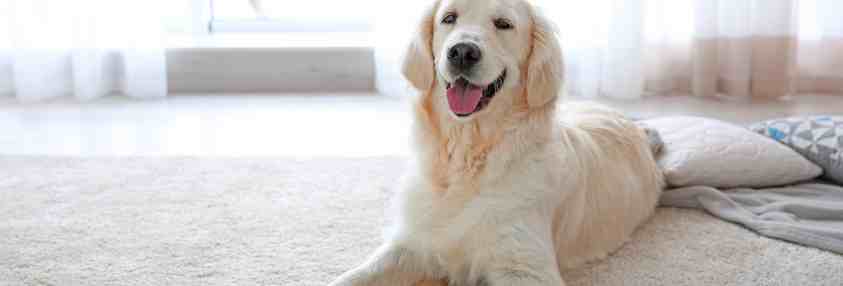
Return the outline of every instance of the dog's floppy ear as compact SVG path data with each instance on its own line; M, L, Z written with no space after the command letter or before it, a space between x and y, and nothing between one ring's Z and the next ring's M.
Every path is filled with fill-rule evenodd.
M532 10L533 22L531 52L528 61L526 80L527 103L531 108L542 106L552 101L559 96L564 78L564 68L560 45L557 38L555 29L549 21L535 9Z
M434 58L432 47L432 41L434 25L434 15L440 0L436 0L427 8L418 26L416 33L405 54L402 70L404 77L417 89L421 91L426 91L431 89L433 84L435 75Z

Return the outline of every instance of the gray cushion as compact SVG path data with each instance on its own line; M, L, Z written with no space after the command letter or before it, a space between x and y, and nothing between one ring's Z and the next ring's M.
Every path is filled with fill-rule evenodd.
M843 184L843 116L803 116L769 120L751 125L750 129L776 140L789 146L822 168L824 172L824 178Z

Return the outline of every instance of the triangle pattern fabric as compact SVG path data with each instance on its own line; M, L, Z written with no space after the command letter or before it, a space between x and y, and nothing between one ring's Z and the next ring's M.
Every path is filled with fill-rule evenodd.
M835 150L834 146L829 146L821 144L817 143L819 144L815 144L814 147L817 151L816 153L823 154L828 154L828 157L832 157L831 156L834 152L835 154Z
M776 140L790 147L824 169L824 177L843 185L843 116L829 116L814 116L794 117L769 120L752 125L749 129Z
M837 145L837 138L833 137L826 137L828 138L823 138L819 140L814 144L818 145L823 146L827 148L833 149L838 146Z
M820 120L810 121L811 127L811 129L824 128L832 127L833 126L833 122L829 120L830 121Z
M833 131L833 129L826 127L818 127L820 128L812 129L812 136L814 141L824 138L825 134L826 134L830 131Z
M801 132L796 134L791 138L794 145L795 144L797 147L802 148L809 148L814 142L814 133L810 130L805 130Z

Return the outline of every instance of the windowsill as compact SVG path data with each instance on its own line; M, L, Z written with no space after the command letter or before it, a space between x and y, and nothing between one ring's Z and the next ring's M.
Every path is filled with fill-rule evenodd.
M373 40L370 33L272 33L268 34L222 33L195 37L191 36L173 37L168 41L167 64L170 91L188 93L228 93L243 92L252 93L357 91L369 92L374 90L375 73Z
M374 46L372 34L363 32L355 33L334 32L330 33L218 33L205 36L195 36L191 35L181 36L173 36L168 39L168 47L172 49L207 48L318 48L365 48L372 49Z

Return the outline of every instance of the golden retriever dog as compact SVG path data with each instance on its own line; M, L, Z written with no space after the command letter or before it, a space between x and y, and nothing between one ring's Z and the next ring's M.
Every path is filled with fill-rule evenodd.
M552 26L530 3L523 0L440 0L434 2L421 21L417 37L408 49L403 68L404 75L420 94L414 107L416 151L412 168L395 200L394 224L386 233L385 242L359 266L343 274L329 285L335 286L458 285L521 286L559 286L565 284L560 270L604 257L621 246L636 228L652 215L664 184L644 129L613 111L599 106L572 103L558 104L563 78L563 63L559 44Z

